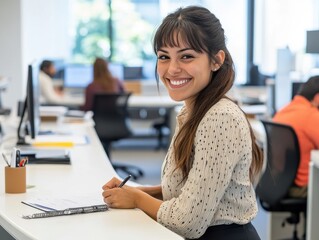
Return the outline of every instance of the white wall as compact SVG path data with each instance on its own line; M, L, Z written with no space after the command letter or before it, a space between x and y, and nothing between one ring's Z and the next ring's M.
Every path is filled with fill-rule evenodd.
M70 40L68 32L69 20L69 0L1 0L0 5L0 27L1 31L0 44L0 76L10 77L10 82L6 92L2 97L4 105L8 107L15 107L18 100L23 100L25 97L25 90L27 70L27 65L36 59L40 60L44 58L68 58L69 54L69 48Z
M22 12L23 20L22 24L23 48L25 56L24 60L29 61L45 57L63 58L68 56L69 47L68 24L68 1L64 0L22 0Z
M21 21L21 7L20 0L1 0L0 5L0 27L1 31L0 38L0 75L3 76L8 77L10 81L6 92L1 95L2 101L4 106L11 106L15 103L14 98L15 99L22 94L21 82L22 78L22 54Z

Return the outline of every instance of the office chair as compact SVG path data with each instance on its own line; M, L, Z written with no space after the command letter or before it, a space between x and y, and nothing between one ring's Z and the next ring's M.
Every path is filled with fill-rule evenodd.
M299 165L300 157L299 143L295 132L293 128L289 126L264 120L261 121L265 129L267 142L266 146L267 166L256 188L256 192L263 209L270 212L288 212L292 215L285 219L282 225L286 223L294 225L293 235L292 239L298 240L297 225L300 222L300 213L306 214L307 204L307 200L302 198L292 198L287 196L289 188L293 184L297 171Z
M95 123L95 129L99 138L102 143L103 147L109 158L111 161L111 152L112 142L122 139L130 137L132 134L128 122L128 115L127 108L128 100L131 94L132 93L109 94L103 93L94 95L93 108L93 119ZM137 167L129 165L111 163L116 171L120 170L132 176L135 180L143 175L143 171Z
M170 109L163 108L158 110L159 113L158 114L162 116L162 119L155 120L152 126L156 131L157 132L157 136L158 144L157 149L161 149L161 148L165 149L168 147L169 143L166 144L164 140L165 136L166 137L168 138L171 130L170 127L170 114L171 109ZM168 131L168 135L167 133Z
M144 132L134 131L133 138L151 138L156 137L157 141L157 144L155 148L157 150L163 149L167 149L169 144L170 131L170 119L169 114L171 110L170 107L157 107L131 107L129 110L129 115L130 119L147 120L152 120L151 131L146 133Z

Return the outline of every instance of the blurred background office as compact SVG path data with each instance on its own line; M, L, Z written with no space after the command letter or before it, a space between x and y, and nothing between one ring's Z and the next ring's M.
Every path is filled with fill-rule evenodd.
M318 69L318 55L306 51L307 39L307 31L319 29L319 21L318 17L319 3L315 0L306 0L302 1L294 0L230 0L224 1L212 0L187 0L183 1L169 0L50 0L43 1L39 0L1 0L0 5L0 26L2 30L0 41L0 75L10 79L7 87L7 91L3 93L3 104L10 107L15 106L18 97L25 92L24 88L26 80L26 67L32 60L48 58L54 61L57 69L56 84L60 84L61 79L66 77L65 71L71 70L72 66L80 64L86 72L85 66L93 62L94 56L103 56L116 66L121 65L124 69L122 73L123 78L136 74L144 82L154 82L154 70L155 58L151 46L151 42L153 31L160 22L163 16L182 5L202 5L208 7L222 20L228 41L228 47L234 58L237 72L236 85L264 85L267 77L279 78L281 83L293 80L303 80ZM288 87L287 92L291 93Z

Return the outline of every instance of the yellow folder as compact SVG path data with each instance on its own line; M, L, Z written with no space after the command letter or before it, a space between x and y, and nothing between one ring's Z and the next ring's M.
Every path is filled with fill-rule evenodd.
M72 142L36 142L36 141L31 144L35 147L62 147L69 148L74 147L74 143Z

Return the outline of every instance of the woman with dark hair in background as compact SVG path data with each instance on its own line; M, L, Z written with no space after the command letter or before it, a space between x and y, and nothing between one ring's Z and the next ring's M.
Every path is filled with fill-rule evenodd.
M184 101L184 105L177 117L177 124L174 136L163 164L161 185L133 187L129 186L118 187L121 181L114 177L103 186L103 193L104 201L112 208L139 208L155 220L180 235L188 239L241 240L259 240L259 236L251 222L257 214L258 208L253 184L263 165L263 159L262 154L255 141L255 137L244 113L234 102L227 98L226 94L233 85L235 73L232 59L225 43L224 31L218 19L206 8L193 6L179 9L165 18L155 34L153 47L157 57L157 74L167 89L170 97L176 101Z
M117 78L113 76L108 67L108 62L102 58L96 58L93 65L93 80L87 87L85 91L85 103L83 107L82 106L82 110L87 111L92 110L93 104L94 95L97 93L117 93L122 92L124 91L124 87L121 81Z
M41 94L41 101L45 103L54 104L63 104L64 102L64 97L63 91L59 89L54 86L52 78L53 78L56 72L56 70L53 62L49 60L43 60L40 66L39 79L40 88Z

